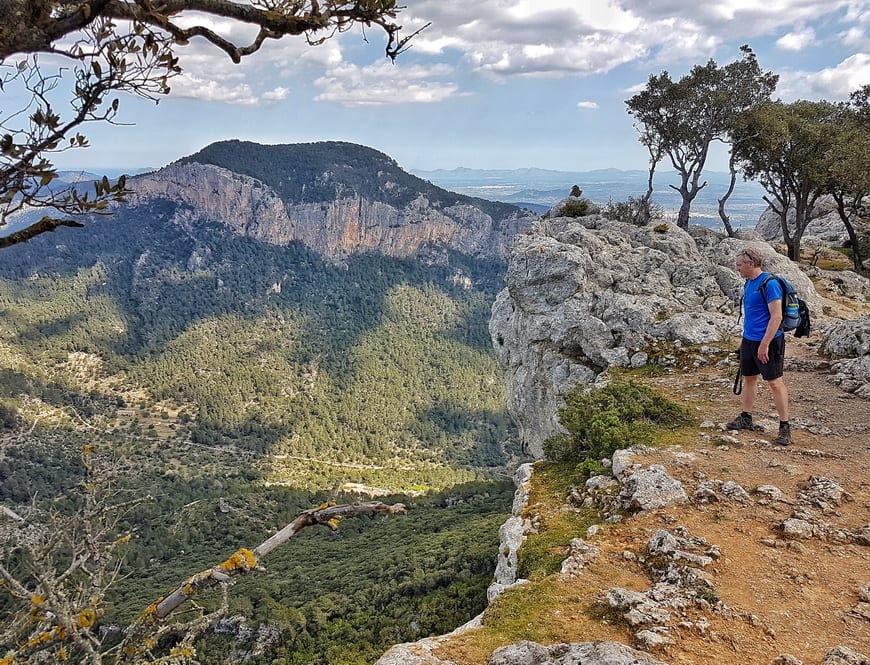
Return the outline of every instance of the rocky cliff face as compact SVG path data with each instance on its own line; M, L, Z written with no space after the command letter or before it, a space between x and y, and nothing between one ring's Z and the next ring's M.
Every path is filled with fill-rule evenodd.
M300 241L329 260L340 260L356 253L374 251L390 256L403 258L436 255L451 250L486 258L505 258L511 238L530 223L532 219L516 209L504 217L496 219L479 207L457 195L452 205L431 201L423 191L400 208L350 191L332 200L315 202L295 202L282 199L274 189L260 180L214 165L189 162L170 165L153 173L137 177L129 184L136 194L131 201L134 205L165 199L179 205L174 221L190 224L201 222L218 222L226 225L235 233L277 245Z
M699 227L690 234L672 225L658 223L639 228L596 216L542 220L517 237L510 254L506 288L499 294L493 307L490 331L497 356L506 374L508 409L519 427L523 443L534 456L541 456L544 439L560 431L556 415L563 403L562 395L579 383L593 383L608 367L639 367L648 363L653 352L665 363L675 349L700 344L697 363L738 331L737 308L743 283L733 268L735 254L749 243L764 253L766 270L785 276L818 313L823 304L809 279L796 265L764 243L728 238Z

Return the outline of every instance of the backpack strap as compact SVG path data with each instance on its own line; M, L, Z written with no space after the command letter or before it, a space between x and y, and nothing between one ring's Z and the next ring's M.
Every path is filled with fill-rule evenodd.
M765 303L767 303L766 296L766 287L769 282L773 279L778 279L772 274L768 273L768 274L759 286L759 290L761 293ZM781 289L783 285L780 283Z
M747 278L744 282L744 289L740 299L739 304L738 310L739 310L737 322L738 326L740 322L743 315L743 306L745 295L746 286L747 286L749 281Z

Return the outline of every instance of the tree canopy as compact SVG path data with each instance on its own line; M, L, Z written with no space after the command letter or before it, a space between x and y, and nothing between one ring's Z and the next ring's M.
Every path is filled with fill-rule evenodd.
M780 218L784 240L788 248L789 257L796 261L799 257L800 243L814 204L821 196L829 191L830 181L826 168L825 157L834 145L833 130L842 110L828 101L799 101L788 104L779 101L762 105L744 114L736 125L734 150L738 165L747 177L758 181L769 194L764 198ZM788 222L790 207L794 212L793 230Z
M257 52L267 40L301 35L313 46L357 25L381 29L386 37L385 54L393 60L405 48L411 36L399 37L401 27L395 21L401 9L394 0L217 0L125 0L0 0L0 93L15 100L16 109L0 109L0 231L13 213L31 208L46 208L46 216L0 240L0 247L16 243L63 225L81 225L69 216L106 212L110 201L123 200L126 190L124 179L112 182L105 178L95 183L93 192L83 193L80 187L57 186L58 174L54 161L56 153L88 146L88 139L80 130L89 122L118 122L120 92L156 100L170 92L170 81L182 71L178 50L194 38L202 38L219 48L235 63ZM212 27L216 20L255 27L256 33L248 43L235 43Z
M837 205L838 212L850 238L854 268L859 272L864 272L862 241L853 223L859 218L867 216L863 204L864 198L870 195L870 83L851 93L849 104L841 106L839 117L830 128L831 144L824 156L823 170L827 178L828 190Z
M650 173L654 171L657 161L667 155L680 177L680 186L669 185L683 197L677 220L678 225L684 228L688 226L690 207L697 194L706 184L701 178L713 140L728 141L733 120L742 112L769 99L775 88L779 76L762 70L753 51L747 46L742 46L742 59L720 67L711 59L707 64L694 66L690 72L675 82L667 71L651 75L645 88L626 101L628 113L635 118L641 141L649 150L651 158Z

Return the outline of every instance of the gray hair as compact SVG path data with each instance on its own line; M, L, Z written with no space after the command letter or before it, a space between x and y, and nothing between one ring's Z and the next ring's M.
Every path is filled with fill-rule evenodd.
M762 267L763 259L761 252L756 249L751 247L747 247L738 252L735 259L743 258L756 267Z

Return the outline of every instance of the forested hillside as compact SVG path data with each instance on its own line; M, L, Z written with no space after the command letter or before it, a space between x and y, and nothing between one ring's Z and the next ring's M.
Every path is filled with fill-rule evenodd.
M407 517L346 521L337 533L307 533L274 555L266 574L248 577L233 590L231 606L235 619L201 643L202 663L217 663L255 648L261 622L272 633L252 663L369 663L392 643L452 628L482 609L496 554L498 526L508 511L513 486L502 479L511 429L503 405L503 381L489 345L487 325L492 298L500 286L503 266L452 254L446 265L429 266L368 253L331 265L299 244L277 247L234 235L220 224L197 226L195 231L167 221L174 211L169 202L154 202L91 223L84 229L67 229L0 252L0 500L11 506L32 500L52 502L82 481L81 447L92 445L96 456L120 468L122 491L156 497L128 517L132 534L124 567L132 582L117 586L104 621L124 623L189 574L220 561L239 546L252 546L335 489L340 500L353 500L349 490L372 494L412 493Z

